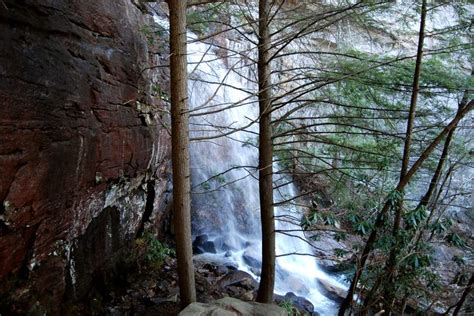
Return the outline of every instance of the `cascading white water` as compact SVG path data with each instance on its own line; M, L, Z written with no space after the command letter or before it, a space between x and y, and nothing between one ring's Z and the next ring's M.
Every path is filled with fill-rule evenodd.
M257 172L258 152L252 144L257 142L256 126L250 126L244 130L237 131L225 137L193 142L191 146L193 197L193 231L195 235L206 234L214 242L217 254L203 254L208 260L233 262L241 270L249 272L258 279L258 264L261 254L261 235L259 213ZM255 96L256 84L242 77L237 69L244 69L245 59L240 56L227 56L226 63L213 52L213 47L196 41L193 35L189 34L190 42L188 46L189 100L192 115L209 113L222 108L227 110L204 115L199 115L191 117L191 137L196 138L229 133L229 128L238 129L248 125L258 117L258 107ZM324 296L318 280L338 288L346 287L319 269L316 261L313 257L305 255L292 255L277 257L277 267L276 292L283 295L288 292L292 292L311 301L315 307L315 311L325 315L336 314L337 303ZM277 221L277 229L291 231L292 236L277 234L277 255L296 253L301 254L309 254L313 253L298 225L284 221ZM275 189L275 203L296 195L296 190L291 183ZM276 207L276 217L289 215L300 219L302 213L292 205ZM282 178L276 181L288 181Z
M234 264L238 269L248 272L258 280L259 270L258 266L261 262L261 235L257 173L258 153L256 146L258 136L255 122L258 116L258 106L255 94L257 90L255 79L249 79L255 70L244 54L227 55L224 59L216 55L212 46L197 41L194 34L188 33L188 94L191 111L191 138L210 138L191 142L193 235L206 234L213 242L217 253L206 253L198 256L211 261ZM289 235L277 234L276 243L276 251L277 255L275 292L282 295L292 292L307 299L313 303L315 312L324 315L336 315L338 304L324 295L319 282L323 282L335 288L346 288L346 286L319 269L316 259L308 255L314 252L307 242L300 226L288 221L276 220L276 230L289 231ZM278 183L289 183L274 190L274 199L276 203L296 196L296 187L282 176L274 181ZM288 203L275 208L276 218L300 218L302 214L298 208ZM158 16L154 16L156 22L164 28L169 29L168 21L162 19ZM251 48L236 47L235 51L244 51ZM241 46L241 44L229 41L227 45ZM234 133L221 137L231 131Z

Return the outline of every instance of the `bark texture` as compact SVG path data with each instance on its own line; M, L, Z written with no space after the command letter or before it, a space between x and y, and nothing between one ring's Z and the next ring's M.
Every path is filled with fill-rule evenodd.
M257 296L257 301L263 303L271 303L273 300L273 294L275 278L275 228L273 204L273 183L272 178L273 170L272 165L273 155L272 138L271 115L271 91L269 55L270 45L270 39L268 27L269 19L269 4L267 0L260 0L259 5L259 31L258 64L259 100L259 112L260 116L259 127L259 189L261 216L262 232L262 271L260 283Z
M171 103L172 125L172 154L173 176L173 207L174 229L176 241L176 250L178 262L178 271L181 303L182 309L196 301L196 295L192 254L191 221L190 170L189 141L189 114L187 102L187 67L186 44L186 1L169 0L170 18L170 37L171 61L170 65L171 77Z

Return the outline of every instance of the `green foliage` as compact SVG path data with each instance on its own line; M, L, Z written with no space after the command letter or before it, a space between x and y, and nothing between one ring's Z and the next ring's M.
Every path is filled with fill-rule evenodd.
M415 253L415 254L410 255L407 259L408 265L410 265L411 266L413 270L421 269L422 268L429 267L431 264L431 258L429 255L423 254L425 255L420 255Z
M442 234L446 232L451 226L452 224L452 220L448 218L447 218L437 221L431 225L431 230L433 233L434 234Z
M209 25L212 23L218 22L220 14L227 8L227 5L210 3L211 4L202 5L193 9L188 11L187 16L187 27L195 33L199 35L203 35L207 33L209 29Z
M212 177L200 184L203 190L209 191L210 190L214 187L217 187L226 183L226 177L222 174L218 174Z
M163 27L159 25L154 24L152 25L145 25L140 28L140 32L146 37L148 45L158 45L161 49L162 47L166 41L168 36L167 32Z
M418 228L421 223L426 219L428 214L427 215L426 207L420 207L408 212L404 215L404 221L408 229L414 229Z
M202 182L201 187L205 190L210 190L211 188L211 186L209 182L207 181L203 183Z
M334 239L339 242L342 241L346 240L347 238L347 234L343 232L338 232L334 235Z
M466 246L466 242L457 234L453 232L450 232L445 238L446 241L453 245L457 247L464 247Z
M314 210L313 210L311 214L307 215L303 215L303 216L300 222L300 226L304 229L306 230L312 226L317 224L334 226L338 223L337 222L336 218L333 212L322 212Z
M392 209L398 206L398 205L401 201L403 198L403 192L401 192L397 190L394 190L390 192L387 197L387 202L388 202L391 209Z
M363 236L369 233L371 230L373 226L372 223L371 223L367 221L361 221L354 224L353 228L356 234Z
M288 315L289 316L302 316L305 314L303 314L295 307L294 306L291 301L287 300L282 300L278 305L287 311Z
M467 262L466 258L460 256L454 255L452 259L457 265L461 266L465 266L467 263Z
M159 85L153 85L152 88L154 95L159 96L163 101L170 102L170 97L167 92L163 91Z
M140 265L147 265L159 269L164 263L167 258L175 255L175 251L167 246L161 242L150 232L146 231L141 238L137 238L134 243L133 255L133 259Z
M341 248L336 248L335 247L334 252L337 258L338 257L343 257L347 254L349 253L349 252Z

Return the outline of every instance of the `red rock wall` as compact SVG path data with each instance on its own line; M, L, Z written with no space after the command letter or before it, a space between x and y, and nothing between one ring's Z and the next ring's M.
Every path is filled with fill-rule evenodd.
M75 1L53 0L2 0L0 4L0 266L0 283L13 282L13 275L20 275L25 284L47 284L44 294L52 302L62 298L68 282L75 286L74 251L86 232L108 229L109 221L105 220L102 228L87 229L105 209L113 209L118 219L114 221L116 235L112 239L121 242L132 237L142 224L147 195L147 182L153 181L156 193L155 208L150 216L158 226L164 223L169 168L168 164L169 140L158 119L162 105L144 92L151 91L149 73L141 70L154 64L142 30L151 20L130 0L95 0ZM113 254L116 248L105 249L104 256ZM103 264L99 261L92 269ZM43 304L43 297L37 298Z

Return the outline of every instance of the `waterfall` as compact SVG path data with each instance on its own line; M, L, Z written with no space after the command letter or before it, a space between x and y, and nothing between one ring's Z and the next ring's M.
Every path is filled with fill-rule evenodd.
M238 70L247 69L243 56L228 56L224 59L216 55L212 46L197 41L194 35L188 34L190 41L188 46L189 100L191 111L191 138L200 138L235 131L228 136L193 142L191 146L191 166L193 192L193 232L195 236L206 234L215 246L217 254L206 253L202 255L209 260L234 263L239 269L252 274L258 281L259 267L261 260L261 234L259 212L257 169L258 160L256 124L251 125L258 116L258 103L254 94L257 90L256 84ZM315 307L315 311L325 315L336 314L338 304L332 300L324 296L318 280L337 288L345 288L345 286L319 269L315 258L307 255L278 256L275 290L278 294L294 293L311 301ZM299 225L280 220L276 222L277 230L298 230L291 232L292 236L277 233L276 246L276 256L293 253L306 254L313 254L311 246L307 243ZM290 183L280 187L274 193L275 202L286 200L296 195L296 188ZM296 218L297 223L301 217L301 211L291 204L274 208L277 217L287 216ZM288 178L275 179L276 183L288 183ZM243 45L229 42L226 45Z
M216 248L206 253L197 255L200 259L223 263L232 264L238 269L249 273L258 280L261 261L261 235L257 173L258 153L256 145L258 140L257 125L256 121L258 116L257 84L252 76L256 71L244 54L229 54L224 57L217 55L213 46L198 41L194 34L188 32L188 92L190 111L190 124L191 138L202 140L191 141L192 215L193 237L205 234ZM313 303L316 312L322 315L337 315L338 303L324 295L320 281L333 288L346 289L346 285L319 269L317 261L314 257L306 255L282 255L289 254L310 254L315 253L307 242L300 226L288 221L276 220L276 230L291 230L292 236L277 233L276 240L276 262L276 273L275 292L282 295L292 292L307 299ZM297 189L283 176L275 176L274 182L281 185L274 192L275 203L286 200L297 195ZM302 215L301 210L290 204L284 204L275 208L276 218L295 218L297 223ZM254 48L242 46L251 44L234 42L227 40L226 46L233 46L233 52L249 52ZM168 30L168 21L154 15L155 22ZM276 163L274 169L279 170Z

